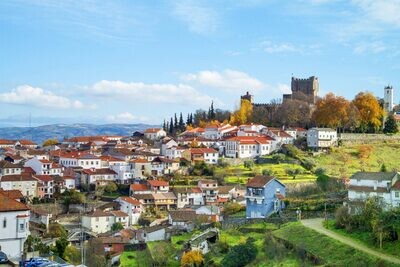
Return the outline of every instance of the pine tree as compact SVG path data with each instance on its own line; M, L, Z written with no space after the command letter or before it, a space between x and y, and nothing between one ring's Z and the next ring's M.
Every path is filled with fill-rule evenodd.
M175 133L178 129L178 121L176 113L174 115L174 131Z
M183 132L185 127L185 124L184 124L182 112L180 114L179 120L179 124L178 126L180 131Z
M163 124L163 128L162 126L163 130L167 131L166 125L166 121L164 118Z
M213 104L213 100L210 107L209 116L209 120L214 120L215 118L215 112Z
M191 124L190 121L190 115L188 112L186 123L186 125L190 125Z
M190 125L193 125L194 123L193 117L193 113L191 113L190 116Z
M174 126L173 119L171 116L169 127L169 132L171 135L174 134Z

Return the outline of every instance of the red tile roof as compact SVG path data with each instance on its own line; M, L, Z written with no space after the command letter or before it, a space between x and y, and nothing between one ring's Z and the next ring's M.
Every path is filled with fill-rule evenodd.
M141 202L138 202L140 201L132 197L120 197L121 200L131 204L133 205L140 206L141 204Z
M145 184L131 184L130 186L130 190L133 191L137 192L138 191L148 191L149 189L147 185Z
M36 175L33 177L35 177L41 181L46 182L54 181L54 178L49 175Z
M163 129L160 128L149 128L145 130L145 133L156 133L160 131L161 130Z
M23 198L23 196L20 190L4 190L0 188L0 194L2 194L10 198L15 200Z
M154 187L161 186L169 186L169 183L165 181L157 180L147 180L147 181L150 185Z
M4 182L10 182L27 181L38 181L32 177L31 174L22 174L20 175L6 175L1 178L1 181Z
M25 211L29 210L29 207L26 205L13 199L6 196L7 195L0 194L0 212L17 211Z
M268 144L269 142L269 141L273 140L272 138L265 136L237 136L228 139L225 141L236 141L240 143L241 144Z
M107 168L103 168L101 169L85 169L82 171L86 174L91 175L116 175L117 173L113 170Z

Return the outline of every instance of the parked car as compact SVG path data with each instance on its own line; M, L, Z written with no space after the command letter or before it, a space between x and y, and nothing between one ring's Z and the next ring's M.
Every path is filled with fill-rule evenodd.
M47 263L51 263L51 261L45 258L39 257L32 257L32 258L24 262L24 267L38 267L42 264Z
M0 263L7 263L8 262L8 258L6 254L5 253L0 251Z

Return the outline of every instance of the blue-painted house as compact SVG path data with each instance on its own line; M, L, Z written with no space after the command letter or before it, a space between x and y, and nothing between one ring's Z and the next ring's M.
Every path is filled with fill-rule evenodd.
M284 208L284 204L283 200L286 195L285 186L284 184L280 182L277 178L269 176L256 176L249 180L246 186L246 218L264 218L283 209Z

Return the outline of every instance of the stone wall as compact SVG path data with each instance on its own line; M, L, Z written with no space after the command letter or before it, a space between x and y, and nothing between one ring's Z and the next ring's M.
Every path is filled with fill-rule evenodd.
M391 141L400 142L400 135L396 135L376 134L371 134L361 133L357 134L353 133L343 133L338 136L342 143L349 144L355 143L358 144L362 144L375 143L385 141Z

